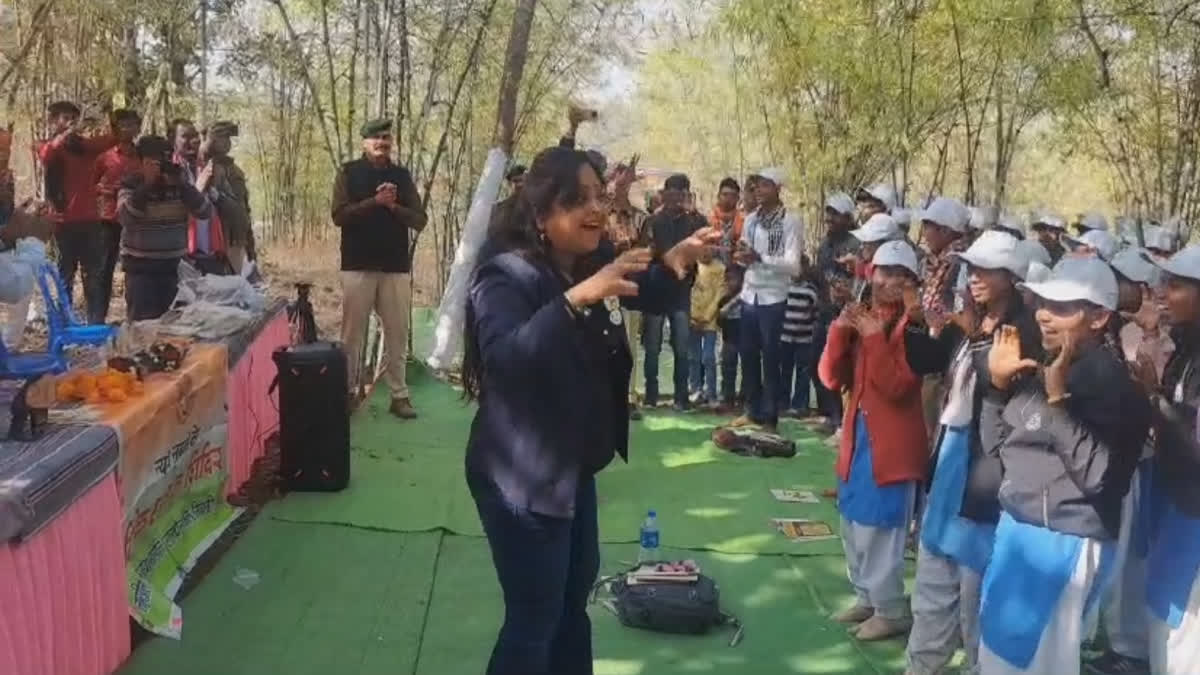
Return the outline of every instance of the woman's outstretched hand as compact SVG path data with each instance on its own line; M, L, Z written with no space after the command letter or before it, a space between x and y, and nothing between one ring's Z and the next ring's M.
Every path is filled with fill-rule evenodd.
M635 248L625 252L591 276L569 289L566 293L567 300L574 308L582 308L603 300L609 297L634 296L638 294L638 284L628 278L648 269L651 259L651 254L648 248Z
M674 246L663 255L663 263L680 279L686 277L692 266L707 252L715 252L716 248L720 243L723 235L721 228L709 226L700 229Z
M988 355L988 365L993 386L1000 390L1007 390L1013 380L1018 374L1034 370L1038 367L1038 363L1034 360L1022 357L1019 333L1013 325L1003 325L995 336Z

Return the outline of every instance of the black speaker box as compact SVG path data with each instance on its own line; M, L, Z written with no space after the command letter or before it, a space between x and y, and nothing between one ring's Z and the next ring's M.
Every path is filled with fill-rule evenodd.
M340 491L348 485L350 470L350 444L347 372L347 360L340 343L316 342L277 349L272 355L278 371L280 426L280 472L285 488L290 491Z

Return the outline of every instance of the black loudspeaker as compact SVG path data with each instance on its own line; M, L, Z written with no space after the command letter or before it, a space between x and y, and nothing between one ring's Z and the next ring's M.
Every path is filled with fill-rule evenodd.
M280 475L287 491L340 491L348 485L350 470L350 444L347 373L347 359L340 344L328 342L316 342L277 349L272 355L278 371L280 426Z

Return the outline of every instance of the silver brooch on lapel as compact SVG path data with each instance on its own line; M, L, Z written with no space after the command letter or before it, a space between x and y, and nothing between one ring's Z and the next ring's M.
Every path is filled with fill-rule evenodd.
M620 309L620 300L615 296L604 298L604 304L609 313L609 317L610 321L614 326L618 326L622 324L622 315Z

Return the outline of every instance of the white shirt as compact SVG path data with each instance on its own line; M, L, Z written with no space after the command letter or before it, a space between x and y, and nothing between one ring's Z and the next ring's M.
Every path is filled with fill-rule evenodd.
M761 208L747 218L742 231L742 238L757 254L760 259L747 267L740 297L743 302L750 305L768 305L786 302L792 277L799 274L804 230L803 222L790 211L786 211L782 219L783 237L783 252L772 256L769 249L769 231L756 225L761 212Z

